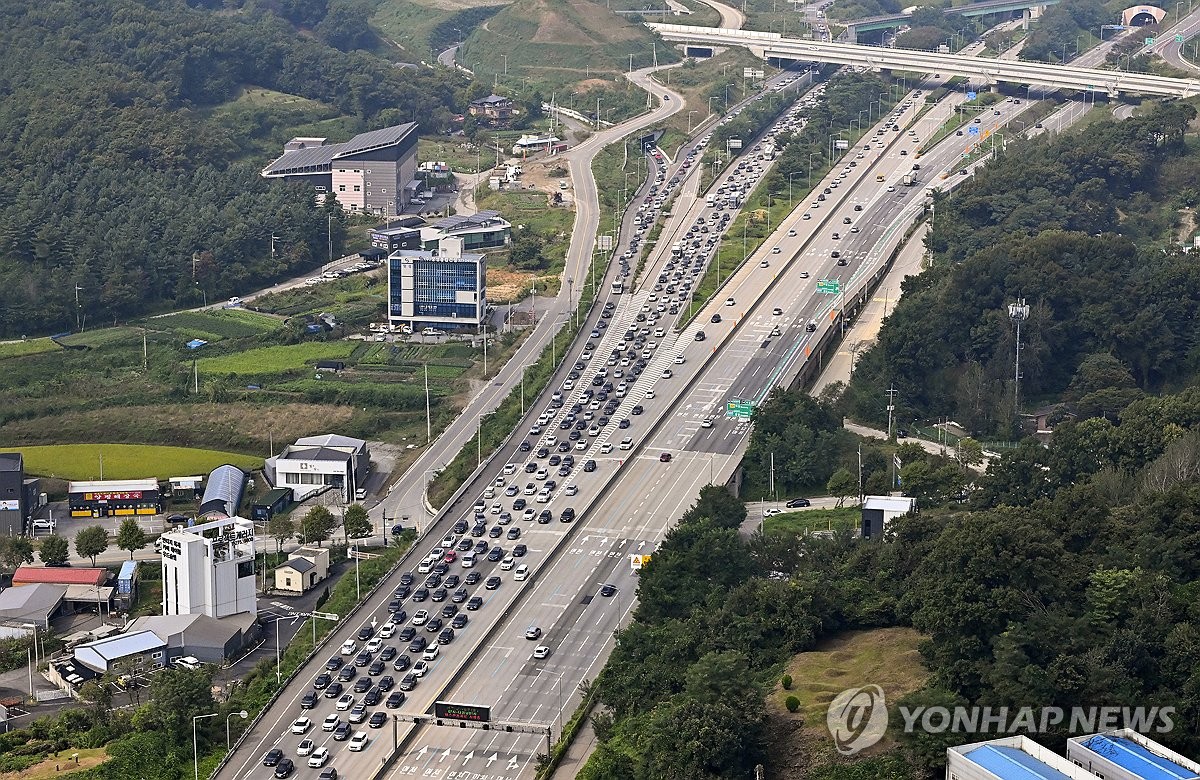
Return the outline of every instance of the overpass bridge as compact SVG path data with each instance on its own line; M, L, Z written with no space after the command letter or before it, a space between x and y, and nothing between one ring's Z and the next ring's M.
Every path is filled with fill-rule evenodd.
M743 46L761 58L870 67L877 70L951 73L969 78L978 83L992 85L1002 82L1107 94L1114 97L1126 92L1165 97L1189 97L1200 94L1200 79L1185 79L1053 64L982 58L962 55L786 38L777 33L683 25L647 23L648 27L660 34L664 40L696 48Z
M1026 26L1033 10L1043 10L1047 5L1057 4L1060 0L985 0L958 7L945 8L944 13L948 16L956 16L968 18L979 17L995 14L1023 12ZM897 28L911 22L911 14L900 13L843 21L850 41L855 41L857 33Z

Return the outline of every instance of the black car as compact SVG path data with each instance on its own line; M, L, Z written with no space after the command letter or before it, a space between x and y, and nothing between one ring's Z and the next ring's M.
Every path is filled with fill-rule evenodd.
M425 588L419 588L412 594L412 601L415 603L420 603L426 601L429 597L429 591Z
M279 764L284 757L282 750L278 748L271 748L265 755L263 761L263 766L273 767Z
M431 593L430 598L431 602L444 602L448 598L448 594L446 588L438 588Z
M399 633L397 636L398 641L403 642L411 641L416 634L416 628L412 626L405 626Z
M420 653L427 647L428 642L425 636L418 636L413 639L408 648L410 653Z
M447 589L455 588L459 586L461 579L457 574L446 577L444 584Z
M393 670L401 673L411 667L412 663L411 657L407 654L403 654L398 656L392 666Z
M352 732L352 727L350 723L346 722L339 722L333 732L333 739L336 741L344 741L348 739Z
M531 448L531 444L527 441L523 441L519 446L519 451L524 452L529 452Z
M590 458L589 460L585 461L583 465L583 470L586 472L592 472L596 471L597 467L596 462Z
M455 637L455 633L454 629L450 627L447 627L441 630L437 638L438 645L446 645L452 642Z
M334 681L325 690L324 696L327 698L334 699L342 695L344 688L343 683Z
M357 679L352 689L354 692L359 694L364 693L370 689L373 683L370 677L365 675Z
M499 588L501 583L501 578L498 576L492 576L487 579L485 583L485 589L490 590L495 590Z
M372 662L373 656L370 652L362 651L354 658L354 666L359 668L367 666Z
M514 511L520 511L525 509L527 505L527 501L523 498L519 498L514 501L513 506Z
M395 684L394 678L388 674L379 679L378 684L378 688L381 692L385 693L391 690Z
M357 636L360 641L366 641L372 638L375 630L369 625L364 625L358 630Z
M600 589L600 595L604 597L609 597L613 596L617 592L617 588L613 585L606 582Z
M382 700L382 692L377 688L373 688L368 691L364 697L363 702L366 706L376 706Z
M415 575L411 572L404 572L399 579L399 583L402 585L411 585L415 580Z
M396 598L402 599L407 598L411 595L412 591L411 585L401 585L396 588L393 595Z
M442 628L443 622L441 618L430 618L425 626L427 632L431 633L435 633Z
M471 537L480 537L484 535L487 531L487 527L485 523L477 523L471 530Z
M383 712L377 711L373 713L368 721L368 726L371 728L382 728L387 722L387 715Z
M391 646L385 646L382 650L378 659L384 662L389 662L395 658L397 651L395 647Z
M504 556L504 549L499 546L495 546L488 552L487 560L493 562L499 562Z
M628 429L631 425L631 421L627 418L620 420L618 425L619 429Z
M466 604L466 610L473 611L480 609L483 604L482 598L478 596L472 596Z
M317 693L310 691L303 695L300 702L300 707L303 709L311 709L315 707L317 703L318 697Z
M513 527L508 530L506 536L508 540L517 540L520 536L520 529L517 527Z
M790 499L786 504L786 508L811 507L811 502L805 498Z
M547 509L540 512L537 518L537 522L540 524L546 524L550 523L552 519L551 511Z
M394 614L403 610L402 609L403 597L400 597L391 599L387 605L387 609L390 614Z
M342 682L348 682L354 679L358 673L354 666L346 666L338 673L338 680Z
M451 596L451 601L456 604L464 602L468 597L468 591L464 588L458 588Z
M456 604L446 604L441 611L441 617L447 619L454 617L460 611Z
M634 406L631 410L631 415L641 415L644 411L643 406L639 404Z
M391 692L385 702L385 708L394 709L401 707L404 703L406 699L405 693L399 691Z
M515 557L523 557L527 552L527 546L524 544L517 544L512 551L512 555Z
M713 314L710 319L710 322L716 324L722 321L720 314Z
M469 620L468 616L464 613L460 613L455 615L451 623L451 628L456 629L461 629L465 627Z
M412 691L417 685L418 679L415 675L410 673L404 676L400 682L399 687L401 691Z
M326 664L325 668L330 671L338 671L344 664L343 660L340 656L336 656L329 659Z
M482 574L477 571L472 571L465 577L464 584L468 586L473 586L482 580Z
M489 538L498 538L503 535L503 528L499 526L494 526L490 529L488 534Z
M295 770L295 766L291 759L284 758L275 766L274 773L274 778L287 778L291 776Z
M386 670L386 663L381 659L373 662L368 669L368 675L373 677L381 675Z
M325 672L323 672L316 677L313 684L315 689L324 689L331 683L332 679L331 675Z
M437 574L430 574L425 581L424 586L431 589L435 588L441 585L443 578Z
M575 509L568 507L563 509L560 515L560 522L570 522L574 520L576 516Z
M455 534L461 534L467 532L468 525L466 521L461 519L455 523L452 530Z
M327 767L323 769L318 777L318 780L338 780L339 775L336 769L332 767Z

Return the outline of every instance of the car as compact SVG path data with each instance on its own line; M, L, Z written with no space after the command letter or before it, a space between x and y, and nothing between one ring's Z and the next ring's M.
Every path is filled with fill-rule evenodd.
M373 683L371 677L365 675L358 679L352 689L353 693L365 693L372 687Z
M284 758L275 766L274 773L274 778L287 778L291 776L295 769L294 763L290 759Z
M399 684L400 691L412 691L417 685L419 681L419 678L412 674L406 674L401 680Z
M377 705L382 698L382 691L377 687L373 687L364 695L363 704L368 707L373 707Z
M396 637L401 642L407 642L412 640L416 634L416 629L411 626L405 626Z
M387 723L388 717L385 712L377 711L371 715L367 725L371 728L382 728Z
M390 662L396 657L397 651L395 647L387 646L380 652L379 660L385 662Z
M336 769L331 767L327 767L323 769L318 777L318 780L338 780L339 775Z
M393 677L389 675L384 675L379 680L377 686L378 690L382 693L386 693L395 687L395 682Z
M451 643L455 637L455 630L451 627L445 627L439 633L437 639L437 644L446 645Z
M525 638L528 640L536 640L542 636L542 629L537 626L530 626L525 633Z
M311 709L315 708L318 700L318 696L315 692L311 691L303 695L300 702L300 707L303 709Z
M616 586L606 582L600 589L600 595L604 597L610 597L616 594L617 590Z
M720 313L715 313L711 316L710 321L711 323L716 324L720 323L722 320Z
M373 640L368 644L366 649L372 652L378 652L381 648L383 639L392 638L397 630L397 623L390 620L381 626L379 637Z
M583 463L583 470L586 472L593 472L597 470L597 465L595 461L591 459L588 460Z
M483 599L479 596L473 596L466 602L466 609L470 611L475 611L481 608L483 604Z
M485 589L490 590L497 590L501 584L501 579L497 576L491 576L485 582Z
M441 629L443 622L441 618L431 618L425 628L428 633L435 633Z
M786 508L811 507L811 501L805 498L797 498L788 501L786 504Z
M340 722L340 717L336 714L329 714L324 720L322 726L322 731L331 732L337 727Z
M428 668L427 662L435 660L439 657L440 649L438 645L435 644L430 646L423 652L422 659L413 669L413 672L418 674L418 676L424 676L425 672ZM418 672L417 667L423 664L425 664L422 671Z
M458 630L463 628L468 624L469 620L468 616L464 613L460 613L455 616L451 622L451 628Z
M366 733L367 732L357 731L350 740L348 747L348 751L357 752L364 750L370 739Z
M429 612L423 608L415 612L412 619L412 624L415 626L421 626L426 624L429 618Z
M373 658L372 654L364 651L360 653L355 657L354 664L355 667L359 668L367 666L372 662Z
M351 639L344 641L341 647L341 655L347 656L354 655L357 651L357 645L355 641Z
M340 697L337 701L335 706L338 711L347 711L355 704L355 697L351 694L347 693Z
M385 702L385 707L389 709L395 709L401 707L404 703L406 699L406 694L401 691L393 691L388 697Z
M311 768L321 768L329 760L330 754L328 749L324 746L318 746L311 754L308 758L307 765Z
M357 634L359 641L367 641L374 635L374 628L369 625L364 625L359 630Z
M354 706L350 711L348 717L348 723L357 724L363 722L367 716L367 707L362 702Z
M706 337L704 331L698 331L695 335L695 341L700 342L704 341Z
M332 736L335 741L344 741L349 738L353 730L350 724L342 722L334 730Z
M312 754L317 747L313 740L305 737L297 746L296 752L299 757L304 757Z
M735 305L735 299L731 297L730 297L725 300L724 306L731 307Z
M338 673L338 680L343 683L352 681L357 675L357 668L353 666L346 666Z
M272 748L265 754L262 762L264 766L273 767L277 765L284 759L284 755L281 749L277 748Z
M549 646L543 645L537 645L534 650L531 657L535 660L539 660L547 658L550 654L550 650Z
M332 682L325 690L324 696L331 699L336 698L341 695L344 690L344 687L341 682Z

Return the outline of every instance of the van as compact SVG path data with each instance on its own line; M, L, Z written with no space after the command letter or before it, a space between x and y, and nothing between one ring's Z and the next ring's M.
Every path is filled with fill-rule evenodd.
M472 552L467 552L461 560L462 568L474 568L477 558L476 553Z
M198 670L202 665L201 661L197 658L193 656L184 656L174 660L173 664L178 667L190 670Z
M881 183L885 181L885 178L883 174L877 174L876 179L877 182Z
M514 572L514 581L523 581L527 579L529 572L529 568L527 564L519 565Z
M434 336L439 334L438 329L431 327L427 327L422 330L422 335L429 336Z

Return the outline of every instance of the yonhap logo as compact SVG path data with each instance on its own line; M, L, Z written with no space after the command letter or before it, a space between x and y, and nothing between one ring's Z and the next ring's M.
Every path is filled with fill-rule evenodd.
M833 738L838 752L844 755L852 755L879 742L885 734L888 724L888 714L883 690L878 685L868 685L858 688L844 690L833 699L827 711L827 726Z

